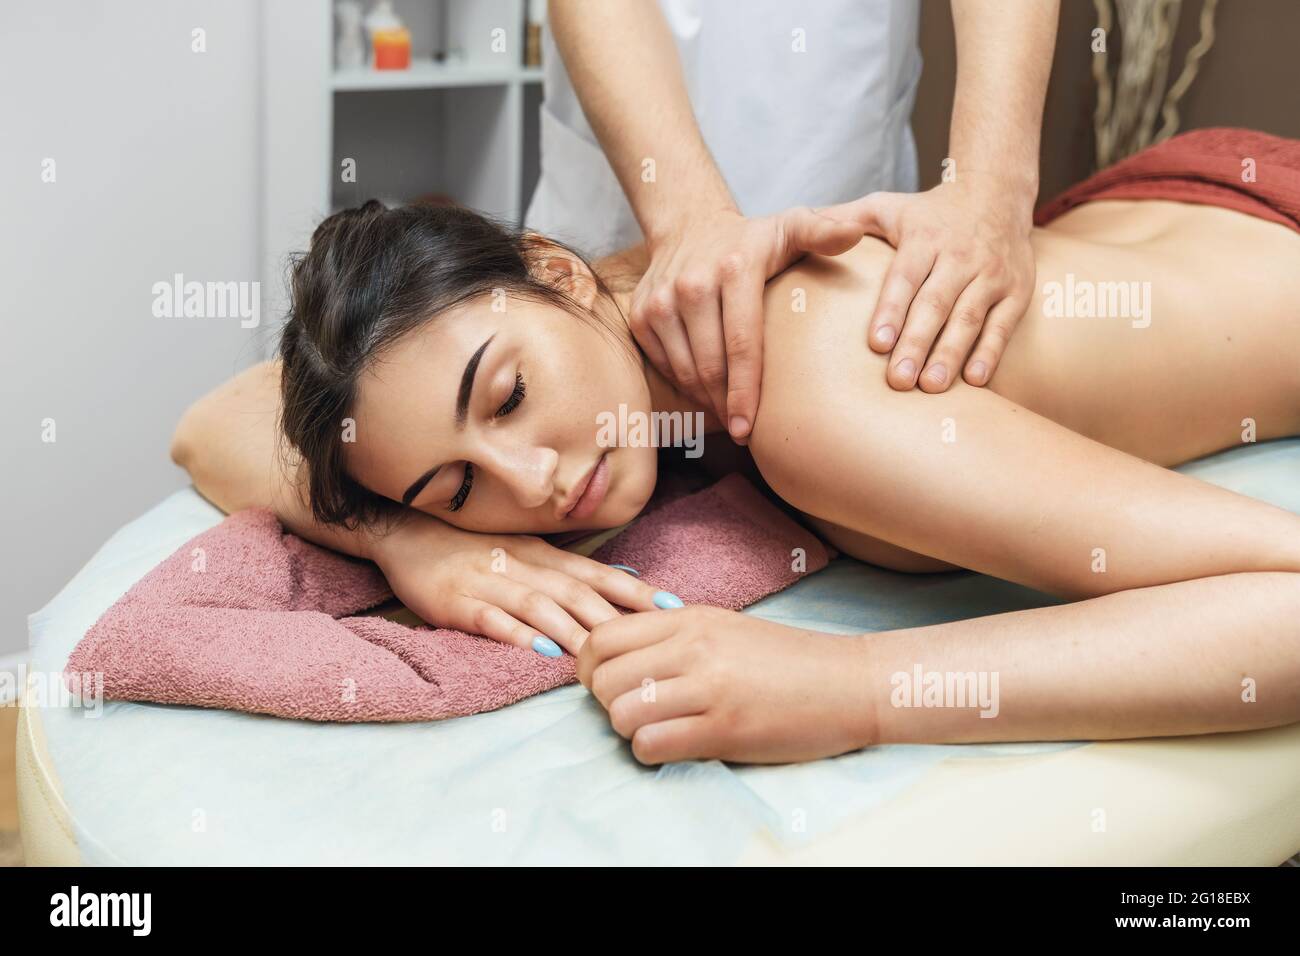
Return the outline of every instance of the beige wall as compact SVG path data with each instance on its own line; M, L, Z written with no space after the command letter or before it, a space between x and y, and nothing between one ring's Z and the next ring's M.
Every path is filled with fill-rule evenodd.
M1300 3L1295 0L1221 0L1216 18L1216 43L1201 62L1196 81L1180 103L1180 130L1213 126L1242 126L1300 139L1300 55L1295 46L1300 37ZM1091 116L1095 101L1095 85L1091 75L1090 33L1097 23L1092 0L1063 0L1054 66L1046 103L1040 171L1040 200L1046 200L1093 170ZM955 55L949 2L945 0L923 0L920 39L926 64L912 121L918 145L922 185L937 183L946 146L955 75ZM1181 69L1185 52L1198 38L1201 0L1185 0L1171 71L1171 81Z

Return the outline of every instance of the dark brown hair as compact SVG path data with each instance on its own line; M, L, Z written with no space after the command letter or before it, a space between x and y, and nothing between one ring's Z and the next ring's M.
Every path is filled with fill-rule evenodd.
M364 488L347 473L342 429L354 406L359 378L375 358L400 338L461 303L499 291L555 305L604 329L598 317L537 275L533 267L545 250L561 249L581 259L575 251L535 234L508 229L480 214L458 206L408 205L390 209L373 200L327 217L314 231L308 252L295 257L291 265L289 315L281 335L281 430L306 470L305 489L313 516L320 522L353 528L396 516L403 507ZM597 276L599 293L608 296L608 289Z

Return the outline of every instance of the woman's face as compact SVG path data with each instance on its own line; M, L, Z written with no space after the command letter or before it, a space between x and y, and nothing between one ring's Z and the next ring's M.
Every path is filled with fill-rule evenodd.
M494 311L490 299L475 300L441 314L388 348L361 377L355 411L355 439L344 446L350 475L368 489L468 530L501 533L539 533L616 527L636 517L649 498L656 482L657 456L654 447L601 447L599 416L650 412L650 395L642 367L608 335L557 306L509 297L503 311Z

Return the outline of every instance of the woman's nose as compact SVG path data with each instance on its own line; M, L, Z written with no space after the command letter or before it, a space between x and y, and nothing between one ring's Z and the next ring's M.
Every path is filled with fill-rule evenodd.
M535 508L546 504L553 497L555 472L558 462L558 452L551 448L539 446L509 446L496 451L493 470L506 485L520 506L524 508Z

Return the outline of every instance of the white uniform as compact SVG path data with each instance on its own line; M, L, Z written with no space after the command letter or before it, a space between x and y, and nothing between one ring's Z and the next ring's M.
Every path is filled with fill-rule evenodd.
M918 0L818 0L806 3L771 0L659 0L677 45L689 94L704 139L743 214L764 215L797 205L823 205L855 199L874 190L914 191L917 185L915 145L909 123L921 69L918 41ZM626 198L583 113L552 38L545 32L545 97L540 116L541 177L524 221L528 227L572 244L589 255L601 255L641 241L641 233Z

